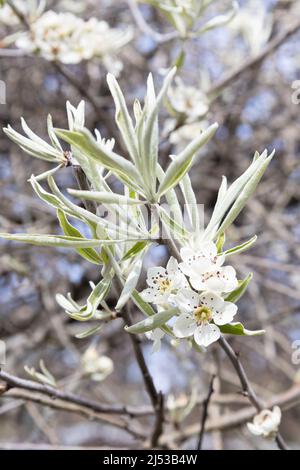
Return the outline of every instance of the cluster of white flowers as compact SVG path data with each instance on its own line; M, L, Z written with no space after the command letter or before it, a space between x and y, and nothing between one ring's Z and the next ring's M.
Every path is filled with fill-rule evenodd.
M153 267L148 270L147 282L148 286L141 294L144 300L158 306L158 310L167 309L171 306L178 308L179 315L173 326L173 332L177 338L194 337L195 342L200 346L206 347L219 339L221 334L219 326L230 323L237 312L237 306L231 302L225 300L228 294L238 288L238 282L234 268L230 266L223 266L225 259L224 255L218 254L216 245L212 242L207 242L196 252L186 246L181 249L182 262L179 263L171 256L166 268L160 267ZM158 339L154 331L154 340Z
M63 13L59 13L49 10L32 23L30 31L22 33L16 38L16 46L28 53L37 53L49 61L59 61L66 64L77 64L84 60L89 60L93 58L101 58L105 67L117 74L123 65L114 56L119 50L132 39L132 32L129 28L125 31L112 28L104 21L100 21L94 17L86 21L69 12Z

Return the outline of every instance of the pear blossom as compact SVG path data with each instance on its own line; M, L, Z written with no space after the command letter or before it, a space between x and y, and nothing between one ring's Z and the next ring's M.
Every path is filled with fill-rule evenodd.
M82 367L84 373L91 376L92 380L99 381L103 381L113 372L114 368L114 364L111 358L107 356L103 355L99 355L99 354L95 346L91 345L85 352L82 358Z
M50 61L59 61L66 64L77 64L84 60L88 60L97 57L102 59L105 66L113 65L113 71L120 70L121 63L114 58L110 59L119 51L118 50L131 40L132 34L130 29L123 31L111 28L105 21L100 21L95 18L90 18L87 22L80 18L69 12L63 13L57 13L50 10L46 12L32 24L31 30L18 36L16 43L17 47L29 53L33 53L37 52L46 59Z
M153 303L159 305L167 303L168 301L172 301L172 299L179 289L189 286L188 285L186 278L178 268L178 261L173 257L171 257L167 264L166 268L160 267L152 267L148 269L147 283L149 287L142 291L141 295L144 301Z
M176 84L174 87L170 87L168 94L169 105L173 113L182 115L188 117L188 121L193 121L198 118L202 117L207 113L209 109L209 105L208 100L205 94L200 90L192 86L187 86L178 76L176 79Z
M175 302L181 313L174 323L173 329L174 333L177 337L182 338L194 336L195 342L200 346L206 347L220 338L221 334L220 330L217 325L224 325L230 323L237 312L237 305L226 301L216 293L208 291L204 292L200 295L190 289L182 289L175 297Z
M225 256L221 254L218 254L216 245L212 242L207 242L199 249L195 251L188 247L183 247L180 252L183 261L179 265L182 272L189 277L189 281L193 288L200 291L207 290L222 293L232 292L238 285L235 269L231 266L222 266L225 260Z
M281 420L281 410L278 406L274 406L272 410L265 409L255 416L252 423L247 423L247 427L251 433L257 436L264 436L262 437L273 439L276 435L278 431Z
M152 352L152 353L159 352L159 351L161 347L161 341L165 334L160 328L155 328L155 329L149 332L145 333L145 334L148 339L153 341Z

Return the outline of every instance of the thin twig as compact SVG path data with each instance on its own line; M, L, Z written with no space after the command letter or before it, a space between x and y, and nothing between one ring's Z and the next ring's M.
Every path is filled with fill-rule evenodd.
M208 95L217 95L224 89L230 85L246 72L254 68L259 65L271 54L275 51L288 39L297 32L300 28L300 21L297 21L284 31L278 35L266 45L264 49L254 57L246 61L234 71L229 73L217 83L211 87L208 91Z
M208 392L208 394L203 404L203 410L202 414L200 431L199 436L197 447L197 450L201 450L202 448L203 439L205 430L205 426L208 416L208 410L211 398L214 391L213 384L214 386L215 375L213 375L210 381Z
M145 20L138 7L135 0L126 0L136 23L141 32L152 37L157 43L165 43L175 39L179 38L178 31L174 32L163 34L158 33L151 28Z
M239 358L239 356L223 336L219 339L219 343L234 367L239 378L242 388L244 395L248 397L249 400L258 412L262 411L265 407L258 397L250 382L243 366ZM281 450L287 450L288 448L285 443L281 435L278 433L276 437L276 441L278 446Z

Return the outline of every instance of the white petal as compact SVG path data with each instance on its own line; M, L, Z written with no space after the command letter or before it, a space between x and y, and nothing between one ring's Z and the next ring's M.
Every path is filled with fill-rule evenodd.
M182 249L181 247L180 254L183 261L187 261L188 260L194 256L194 252L191 248L187 247L183 247Z
M254 435L259 436L263 434L263 433L262 429L258 426L252 423L247 423L247 426L250 432Z
M171 275L175 275L179 269L177 260L173 257L171 257L168 262L167 265L166 269L168 274Z
M194 289L201 291L202 290L207 290L206 288L206 284L203 280L202 276L196 276L193 274L190 278L190 283Z
M219 339L221 335L219 329L216 325L212 324L208 324L201 326L197 327L197 328L194 334L194 338L197 344L201 346L207 347L208 346Z
M183 261L185 262L179 263L179 267L182 272L183 273L188 276L189 276L193 275L194 271L192 265L192 263L188 261Z
M275 423L278 427L281 421L281 417L282 415L281 410L278 406L274 406L272 411L272 415L274 423Z
M212 242L208 242L201 246L201 253L203 253L203 255L210 258L214 258L217 254L217 249L216 245Z
M153 288L146 288L148 289L143 290L140 294L142 298L145 302L154 302L156 298L157 300L158 294L158 293L157 289Z
M203 281L206 289L207 290L218 292L225 292L226 290L227 285L224 279L223 279L216 274L218 273L214 273L207 279Z
M194 320L191 315L183 313L176 320L173 327L173 331L175 335L179 338L182 338L192 336L194 333L196 328L196 324Z
M179 293L175 296L174 297L175 302L179 309L184 312L191 313L198 307L199 303L199 295L190 289L181 289Z
M210 291L206 291L201 294L199 299L201 303L205 305L210 307L214 312L219 311L224 309L224 299L214 292Z
M227 266L222 268L221 269L221 276L224 281L226 284L226 290L223 292L229 292L237 288L238 284L238 282L235 269L231 266Z
M150 286L155 286L158 279L162 277L166 277L166 272L165 268L161 267L152 267L148 269L147 276L147 284Z
M214 312L213 318L215 323L219 325L224 325L230 323L233 319L236 313L237 313L238 307L234 304L230 302L223 302L223 305L222 310L218 310Z

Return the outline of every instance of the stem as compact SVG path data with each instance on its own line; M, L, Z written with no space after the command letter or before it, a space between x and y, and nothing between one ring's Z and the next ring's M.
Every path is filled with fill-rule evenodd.
M261 402L251 384L243 366L239 358L239 355L235 352L231 346L222 335L218 342L222 348L231 362L236 371L242 386L243 394L249 398L249 400L259 413L261 411L265 408L262 402ZM277 432L276 441L279 449L284 450L289 450L281 435Z
M211 398L214 391L213 384L214 386L215 375L213 375L210 382L209 387L208 394L203 404L203 411L202 415L201 424L197 449L197 450L201 450L202 448L203 437L204 437L205 426L208 416L208 410Z

